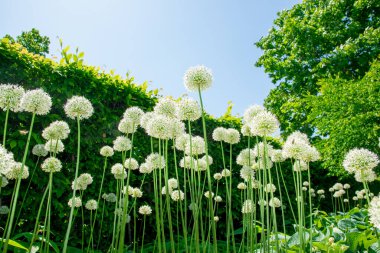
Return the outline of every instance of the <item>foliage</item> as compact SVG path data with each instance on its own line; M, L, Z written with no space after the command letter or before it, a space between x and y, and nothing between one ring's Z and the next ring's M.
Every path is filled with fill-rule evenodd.
M49 53L49 49L50 41L49 37L40 35L39 30L38 30L34 28L33 27L31 31L23 31L21 35L17 36L16 40L12 37L9 35L4 36L10 40L10 41L19 43L20 44L25 47L28 51L32 53L41 55L45 55Z

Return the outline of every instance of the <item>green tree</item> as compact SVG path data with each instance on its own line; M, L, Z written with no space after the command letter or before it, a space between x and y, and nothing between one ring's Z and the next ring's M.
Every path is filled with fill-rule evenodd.
M20 35L16 37L16 40L11 36L7 34L3 38L8 38L12 43L16 42L20 44L25 47L28 51L32 53L41 55L45 55L49 53L49 49L50 41L49 37L40 35L40 34L39 30L38 30L34 28L33 27L31 31L23 31Z

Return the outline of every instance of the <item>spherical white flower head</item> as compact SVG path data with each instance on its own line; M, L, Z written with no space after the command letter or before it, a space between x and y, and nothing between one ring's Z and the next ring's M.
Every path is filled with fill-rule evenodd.
M67 123L63 121L53 121L48 127L44 129L42 133L42 137L46 140L59 140L66 139L68 136L70 132L70 129Z
M31 253L37 253L39 249L39 246L32 246L30 252Z
M8 181L6 177L1 175L0 176L0 188L3 188L7 186L9 182Z
M7 174L11 169L11 168L15 162L14 159L13 154L9 152L0 144L0 174Z
M201 116L201 110L199 105L197 101L190 98L183 98L182 100L178 102L177 106L177 116L180 120L189 121L194 121L200 118Z
M148 205L142 205L144 206L140 206L138 212L143 215L150 215L152 212L152 208Z
M165 116L171 118L175 118L177 115L177 104L173 99L169 98L161 98L155 106L154 108L154 112L157 114Z
M350 201L347 199L342 200L346 203L348 203Z
M127 118L130 121L136 126L138 126L142 117L144 114L143 110L142 110L138 107L131 107L127 109L126 110L123 115L123 118Z
M213 163L213 159L209 154L208 156L204 155L200 160L204 161L206 163L207 160L208 164L208 165L212 165Z
M351 188L350 184L344 184L343 187L345 189L350 189Z
M132 121L128 118L123 118L120 122L118 126L118 130L123 133L126 134L128 134L135 133L137 129L137 125Z
M175 139L175 145L177 149L177 150L184 151L188 142L190 141L190 135L185 133L179 136Z
M73 197L75 198L71 198L68 202L68 204L71 208L74 203L74 207L78 208L82 206L82 202L80 197Z
M373 182L377 178L376 173L372 170L363 170L365 171L360 171L356 172L354 176L356 181L359 182Z
M272 162L278 163L281 162L282 162L286 159L283 157L282 150L276 149L274 149L273 151L272 149L271 156L270 155Z
M255 168L260 169L271 169L273 167L273 163L270 159L269 157L265 158L260 158L257 160L257 164L253 164L252 167L252 168L257 169Z
M302 142L308 145L310 145L310 143L307 135L298 131L296 131L294 132L288 136L286 142L292 143L293 142Z
M260 142L256 144L253 151L254 151L255 156L262 158L263 157L270 157L272 154L273 150L273 146L271 144L267 143L266 145L262 142Z
M304 181L303 184L303 186L308 187L309 186L309 182L308 181Z
M253 200L245 200L242 207L242 212L243 214L247 214L255 212L255 208L256 209L252 201Z
M196 166L195 165L194 170L199 172L200 171L206 171L207 169L207 165L205 160L199 159L198 159L195 164Z
M22 98L25 92L23 88L17 85L5 84L1 84L0 87L0 108L4 110L4 111L9 110L15 112L17 112L21 110L20 105L21 98Z
M137 160L133 158L129 158L127 159L126 159L124 163L124 167L127 169L133 170L137 170L139 167L139 165L137 161L135 161Z
M194 211L195 211L199 208L198 207L196 203L190 203L189 206L189 210Z
M224 141L225 138L227 134L227 129L222 127L219 127L215 128L212 134L212 137L214 141Z
M127 177L127 173L124 167L121 163L118 163L114 164L111 168L111 172L117 180L124 179Z
M32 154L40 157L45 157L48 153L49 152L45 149L45 145L43 144L38 144L34 146L32 150Z
M253 105L251 106L245 110L243 117L244 123L247 124L251 122L252 122L253 118L259 113L265 111L265 108L260 105Z
M250 126L247 124L243 124L241 128L241 132L243 136L253 136L251 130Z
M379 163L379 159L377 155L374 153L366 149L362 148L358 149L359 148L354 148L347 153L343 162L343 168L350 173L355 173L359 171L371 170L375 168Z
M114 155L114 151L112 147L108 146L103 146L100 150L100 154L105 157L110 157Z
M295 161L295 163L293 165L293 170L297 172L303 171L307 171L307 167L308 169L307 163L306 163L303 161Z
M191 169L192 167L196 166L197 161L192 157L188 156L186 156L181 159L179 164L181 168Z
M64 145L61 140L49 140L45 143L44 148L49 152L56 153L60 153L64 151Z
M182 191L178 190L175 190L171 192L170 195L171 199L174 201L180 201L184 200L184 193Z
M237 129L230 128L226 130L226 134L224 140L226 143L233 144L237 144L240 140L240 135L239 131L235 130Z
M231 176L231 171L227 169L223 169L221 172L221 173L223 177L227 177Z
M323 195L320 195L320 198L323 199L325 198L325 195L321 194Z
M164 185L161 190L161 194L163 195L167 195L166 194L167 189ZM174 189L168 188L168 193L171 194L173 190Z
M215 196L214 198L215 202L218 202L219 203L223 201L221 196Z
M157 153L153 153L149 155L148 156L145 161L146 163L150 164L153 168L154 169L163 169L165 166L165 158Z
M24 179L28 178L29 174L29 170L27 166L25 165L24 165L22 170L22 163L18 162L14 162L10 167L10 169L5 175L7 179L11 180L15 180L19 178Z
M264 191L270 193L274 193L276 190L276 186L273 184L267 184L264 189Z
M113 193L109 193L105 198L106 201L109 202L113 203L117 201L117 196Z
M177 179L173 178L169 178L171 179L168 179L168 184L169 188L174 189L176 189L178 187L178 183Z
M255 159L255 154L253 149L250 149L246 148L241 151L237 157L236 162L238 165L245 166L250 166L254 163Z
M358 201L358 198L359 197L355 196L352 198L354 201Z
M86 190L89 184L90 185L93 181L93 180L92 176L88 173L82 173L77 179L72 182L72 189L79 190Z
M307 187L302 187L303 192L304 191L307 191Z
M269 206L274 207L272 208L277 208L281 207L281 201L276 197L272 197L274 198L271 198L269 202Z
M291 158L295 159L302 160L305 150L305 149L309 148L310 144L308 139L306 135L297 131L296 131L289 136L283 146L283 154L284 158Z
M243 190L247 189L247 185L245 183L241 182L237 185L237 187L239 190Z
M216 173L213 175L214 179L218 181L218 180L222 179L222 174L220 173Z
M10 211L9 207L7 206L0 206L0 215L8 214Z
M146 130L148 135L155 138L164 140L169 139L171 135L171 131L169 130L173 127L171 127L171 122L172 122L169 117L161 115L155 114L148 123L147 125L147 129Z
M68 100L64 106L64 110L67 116L72 119L77 119L81 120L83 119L87 119L92 116L92 115L94 111L93 107L90 101L84 97L82 96L74 96Z
M211 70L205 67L205 66L200 65L198 66L190 67L187 71L184 76L184 84L186 88L190 91L193 91L204 90L210 87L212 84L213 79Z
M170 124L168 125L169 129L169 139L175 139L181 136L185 133L185 126L183 122L177 119L173 118L170 120Z
M268 136L274 133L279 129L279 125L280 125L275 115L274 116L271 112L263 111L257 114L252 120L249 126L250 126L251 130L253 136Z
M334 188L332 189L336 191L340 190L344 189L344 188L343 184L339 183L335 183L332 188Z
M45 172L49 173L51 172L53 173L61 171L62 167L61 161L58 159L54 157L50 157L46 159L45 159L41 166L41 169Z
M219 220L219 216L214 216L214 218L213 218L215 222L218 222Z
M212 199L214 197L214 193L212 191L210 194L210 191L206 191L204 194L204 195L206 198L210 198L210 195Z
M306 162L311 162L316 161L320 159L320 155L318 150L314 147L307 145L306 144L302 153L301 151L301 154L300 159Z
M132 148L132 144L130 139L125 136L118 136L113 142L113 148L116 152L117 151L121 152L130 150Z
M138 188L133 188L131 195L131 197L136 198L141 198L143 194L141 190Z
M191 146L190 144L190 140L187 144L185 150L185 154L188 155L200 155L205 153L205 142L203 138L199 136L193 136L191 140Z
M50 111L52 104L51 97L45 92L41 89L34 89L36 90L31 90L26 92L22 97L20 103L21 110L39 115L46 115Z
M343 190L340 190L336 191L333 195L334 199L335 198L341 197L344 193L345 195L345 191Z
M140 120L140 124L143 129L147 130L148 124L152 118L156 115L154 112L145 112L147 113L143 114Z
M139 172L143 174L150 174L153 170L153 166L151 164L144 162L146 163L142 163L139 168Z
M326 192L322 189L318 190L317 189L317 193L318 195L322 195Z
M88 210L92 211L97 209L98 208L98 204L96 200L92 199L90 200L88 200L85 205L85 208Z
M246 182L255 180L255 172L251 167L247 166L243 166L243 167L240 171L240 177L246 181Z

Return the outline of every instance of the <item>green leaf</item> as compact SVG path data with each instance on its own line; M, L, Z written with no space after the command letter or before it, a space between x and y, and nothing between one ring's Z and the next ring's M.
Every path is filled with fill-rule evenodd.
M9 239L9 243L8 244L14 247L28 251L28 249L23 246L19 243L13 240ZM2 240L4 242L7 240L0 238L0 240Z

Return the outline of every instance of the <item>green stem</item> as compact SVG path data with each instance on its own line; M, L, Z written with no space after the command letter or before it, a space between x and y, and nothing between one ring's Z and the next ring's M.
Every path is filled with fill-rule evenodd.
M3 146L5 149L6 140L7 128L9 113L9 108L7 108L6 113L4 126L3 137Z

